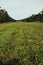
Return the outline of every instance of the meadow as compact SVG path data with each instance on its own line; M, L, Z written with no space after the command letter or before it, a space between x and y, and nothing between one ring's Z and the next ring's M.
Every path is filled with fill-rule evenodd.
M29 22L31 23L27 22L14 22L12 23L4 23L0 24L0 61L1 59L3 63L9 63L9 61L11 65L43 65L43 23L37 23ZM16 61L17 62L12 62L13 59L18 60L18 62Z

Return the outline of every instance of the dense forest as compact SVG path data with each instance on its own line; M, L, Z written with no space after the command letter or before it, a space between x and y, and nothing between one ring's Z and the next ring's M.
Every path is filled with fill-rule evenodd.
M5 9L0 9L0 23L9 22L16 21L16 20L10 17Z
M43 22L43 10L37 14L33 14L33 15L24 19L20 20L21 21L26 22L24 21L29 22Z

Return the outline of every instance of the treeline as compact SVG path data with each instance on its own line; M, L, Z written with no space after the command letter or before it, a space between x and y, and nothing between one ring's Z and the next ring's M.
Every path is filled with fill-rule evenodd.
M29 22L43 22L43 9L41 12L37 14L33 14L33 15L27 18L20 20L21 21L26 22L24 21Z
M7 11L3 9L0 9L0 23L9 22L13 22L13 21L17 22L15 21L27 22L43 22L43 10L37 14L34 14L31 16L21 20L16 20L12 18L8 15Z
M8 14L6 10L2 9L0 9L0 23L6 22L10 22L15 21L17 20L11 18Z

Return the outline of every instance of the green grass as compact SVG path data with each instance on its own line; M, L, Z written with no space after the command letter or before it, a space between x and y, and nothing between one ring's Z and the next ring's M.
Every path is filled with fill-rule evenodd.
M43 23L28 23L24 22L26 23L22 22L17 22L13 23L8 23L0 24L0 60L1 58L4 63L9 60L12 60L14 58L19 59L19 62L23 65L43 65Z

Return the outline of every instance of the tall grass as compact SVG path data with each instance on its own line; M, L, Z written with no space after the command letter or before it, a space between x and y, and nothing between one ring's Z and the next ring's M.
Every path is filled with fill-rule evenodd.
M19 63L22 65L43 65L43 23L28 23L24 22L26 23L22 22L14 22L16 23L11 23L7 24L9 23L5 24L0 24L0 59L2 59L3 63L6 63L8 60L12 65L15 65L13 64L15 62L11 61L9 60L11 60L15 59L13 58L18 59ZM17 64L16 63L16 65L17 65ZM18 63L18 65L19 65L19 64ZM11 63L11 62L12 62L12 63Z

